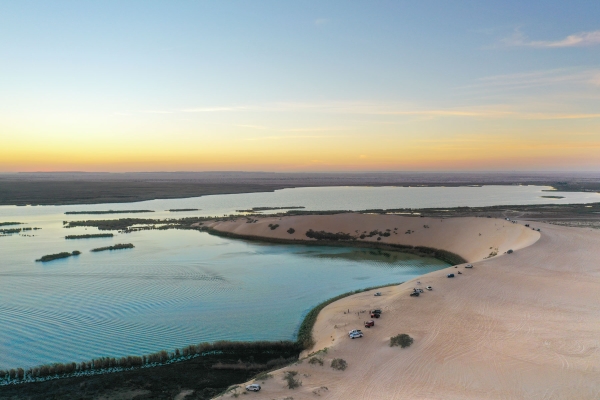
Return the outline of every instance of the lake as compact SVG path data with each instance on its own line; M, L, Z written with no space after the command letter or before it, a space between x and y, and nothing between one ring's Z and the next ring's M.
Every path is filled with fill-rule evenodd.
M14 221L43 229L0 237L0 369L56 362L81 361L103 356L139 355L206 341L225 340L270 340L293 339L303 316L318 303L341 293L366 287L404 281L447 266L442 261L394 252L336 247L261 244L222 238L195 231L145 231L122 234L115 232L115 238L65 240L63 236L98 232L93 228L62 229L64 220L101 219L130 217L171 218L231 214L236 210L254 207L304 206L307 210L474 206L510 204L585 203L600 201L600 195L593 193L560 193L565 199L542 199L544 187L522 186L487 186L481 187L438 188L352 187L286 189L275 192L209 196L197 198L149 201L134 203L67 206L0 207L0 222ZM157 212L147 214L65 215L65 211L112 210L150 209ZM44 263L33 261L43 255L72 250L82 251L80 256ZM134 243L135 249L94 253L90 249L117 243ZM164 210L197 207L201 211L170 213Z

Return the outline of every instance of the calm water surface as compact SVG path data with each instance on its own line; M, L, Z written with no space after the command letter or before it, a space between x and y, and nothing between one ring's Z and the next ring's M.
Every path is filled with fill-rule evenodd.
M147 231L116 235L109 239L65 240L64 235L98 232L92 228L63 229L62 220L144 217L156 218L230 214L236 210L262 206L305 206L308 210L472 206L511 204L584 203L600 201L600 196L592 193L561 193L566 199L546 199L539 196L551 194L533 186L489 186L453 188L372 188L356 187L287 189L270 193L208 196L199 198L148 201L135 203L74 206L0 207L0 222L15 221L43 229L26 233L34 236L14 235L0 237L0 368L85 360L95 357L143 354L205 341L221 340L293 339L299 323L308 310L323 300L344 292L370 286L402 281L448 266L436 259L418 258L400 253L344 248L308 246L264 245L215 237L196 231ZM65 211L151 209L157 212L146 214L90 215L64 215ZM80 256L42 264L33 261L42 255L73 250L82 251ZM90 254L90 249L116 243L134 243L135 249ZM170 208L201 208L195 212L168 213Z

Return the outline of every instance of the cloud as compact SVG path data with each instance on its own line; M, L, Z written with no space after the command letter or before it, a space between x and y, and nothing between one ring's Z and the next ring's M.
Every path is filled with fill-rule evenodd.
M511 92L533 88L550 87L570 91L575 89L590 88L590 86L600 86L600 70L596 69L588 69L584 70L571 68L566 69L557 69L491 76L476 79L474 83L466 86L459 87L458 89L466 89L470 92L474 91L484 93L487 95L500 91L507 91Z
M545 48L585 47L600 45L600 30L586 32L582 32L570 35L562 39L554 41L535 41L528 38L521 32L518 30L510 37L504 39L500 42L506 46L528 47Z

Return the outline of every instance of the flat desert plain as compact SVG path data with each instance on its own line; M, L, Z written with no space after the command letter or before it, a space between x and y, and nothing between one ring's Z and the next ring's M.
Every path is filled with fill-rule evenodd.
M398 233L382 238L381 242L429 246L455 252L473 264L473 269L466 269L464 264L427 274L403 284L380 289L381 297L374 296L374 291L360 293L330 304L320 313L313 331L316 345L301 355L302 361L271 373L272 378L259 381L263 389L257 393L248 393L248 398L269 399L594 399L600 398L600 232L589 229L564 227L532 222L541 232L505 220L484 218L430 219L387 215L339 214L327 216L300 216L277 218L258 218L257 222L247 224L245 219L210 224L214 229L244 235L304 240L306 229L353 233L397 228ZM390 337L404 332L415 339L409 348L389 347ZM296 371L302 386L289 390L282 376L286 371ZM382 308L382 315L371 329L363 328L369 309ZM334 370L329 366L334 358L344 359L349 366L343 371ZM352 340L347 336L350 329L363 329L364 338ZM414 287L433 286L419 297L409 297ZM311 357L322 358L324 365L308 363ZM224 395L229 397L242 391L242 387ZM446 278L447 273L455 273L455 279ZM267 224L281 225L272 231ZM291 227L295 229L294 235L285 232ZM515 251L511 254L503 254L510 249ZM499 255L488 258L493 251Z

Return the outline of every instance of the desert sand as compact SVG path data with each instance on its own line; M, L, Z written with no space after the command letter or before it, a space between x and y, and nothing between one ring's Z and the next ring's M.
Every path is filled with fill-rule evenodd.
M272 378L259 382L262 386L260 393L249 393L248 398L265 399L511 399L596 399L600 397L600 262L600 231L532 223L540 232L504 220L483 218L462 218L438 220L390 215L343 214L330 216L304 216L260 219L253 224L242 220L212 223L214 229L246 235L303 239L307 229L347 233L398 228L397 233L381 240L385 242L430 246L458 253L473 264L474 268L466 269L461 265L430 273L403 284L381 289L382 296L376 298L373 291L350 296L329 305L319 315L313 333L317 343L310 351L325 362L323 366L309 364L306 352L302 354L303 361L271 373ZM404 332L414 338L414 345L404 349L389 346L390 337ZM303 385L290 391L282 379L285 371L296 371ZM370 330L363 327L363 321L370 319L365 311L374 308L383 309L382 316ZM346 371L337 371L329 367L333 358L343 358L348 364ZM409 296L413 287L434 287L417 298ZM350 329L362 329L365 336L354 341L346 335ZM290 226L297 230L292 236L286 232ZM446 277L450 272L457 274L453 280ZM272 231L267 224L281 225ZM499 255L485 259L495 250ZM509 249L515 250L513 254L503 254Z

